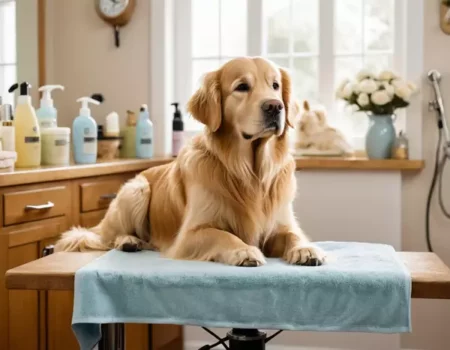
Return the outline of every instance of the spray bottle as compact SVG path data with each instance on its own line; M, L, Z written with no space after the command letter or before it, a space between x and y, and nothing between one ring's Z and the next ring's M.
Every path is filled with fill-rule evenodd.
M77 164L94 164L97 159L97 123L91 116L91 111L88 104L91 103L97 105L101 103L89 97L81 97L76 101L81 103L80 113L78 117L76 117L73 123L72 133L73 137L73 145L74 159Z
M136 126L136 158L152 158L153 154L153 124L150 119L147 105L143 104L140 109L139 119Z
M40 101L40 108L36 112L39 123L41 129L44 128L53 128L57 127L57 111L53 104L53 100L51 96L51 92L55 89L59 89L64 90L64 87L60 85L46 85L41 87L37 90L42 92L42 97Z
M41 142L39 125L35 110L32 105L31 97L29 94L29 90L32 86L27 82L22 82L20 85L16 83L10 87L8 91L12 92L20 87L20 94L17 99L17 105L15 111L14 125L15 129L15 147L17 155L16 167L36 167L40 165L41 161Z

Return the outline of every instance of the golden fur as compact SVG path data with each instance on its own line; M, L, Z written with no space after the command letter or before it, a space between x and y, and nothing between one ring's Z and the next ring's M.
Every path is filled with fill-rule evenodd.
M296 137L295 148L298 150L311 149L319 151L327 151L338 152L344 154L350 154L353 152L352 148L346 140L343 134L338 130L328 125L325 111L319 108L311 109L308 101L304 101L303 112L301 115L296 128Z
M218 70L207 74L201 87L188 102L188 110L196 119L205 125L205 131L184 147L177 158L169 164L148 169L122 187L101 223L90 230L76 229L64 234L56 246L57 251L75 251L93 249L154 249L171 258L214 261L237 266L257 266L265 263L265 257L280 257L293 264L315 265L324 262L325 253L311 244L300 228L294 216L292 204L296 192L295 163L288 151L287 128L291 125L290 118L297 113L291 94L291 82L287 73L270 62L261 58L239 58L230 61ZM265 127L261 105L267 100L283 102L279 129ZM240 84L247 84L249 91L238 91Z

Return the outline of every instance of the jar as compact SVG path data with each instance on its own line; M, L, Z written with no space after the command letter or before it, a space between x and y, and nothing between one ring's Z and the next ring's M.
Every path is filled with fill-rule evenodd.
M409 158L409 141L403 131L400 131L399 136L397 137L393 151L393 158L399 160L404 160Z
M42 161L42 165L69 165L70 161L70 128L60 127L54 128L45 128L41 129L42 147L42 152L41 157Z

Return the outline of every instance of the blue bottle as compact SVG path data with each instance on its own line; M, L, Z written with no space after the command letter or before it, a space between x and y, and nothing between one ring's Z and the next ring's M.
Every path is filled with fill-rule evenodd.
M87 103L92 103L96 105L101 104L97 101L89 97L82 97L77 100L77 102L81 102L82 106L80 109L80 115L74 120L72 134L73 151L75 163L80 164L92 164L96 163L97 157L97 123L91 116L91 112Z
M143 104L140 109L139 119L136 126L136 157L146 159L153 157L153 124L150 119L147 105Z

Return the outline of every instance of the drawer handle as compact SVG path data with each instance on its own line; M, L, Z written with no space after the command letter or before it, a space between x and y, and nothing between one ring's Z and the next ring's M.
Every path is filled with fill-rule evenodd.
M25 208L27 210L44 210L49 209L54 207L54 203L53 203L49 201L45 204L39 205L26 205Z
M109 199L115 199L117 195L116 193L111 193L109 194L104 194L100 196L100 199L104 200Z

